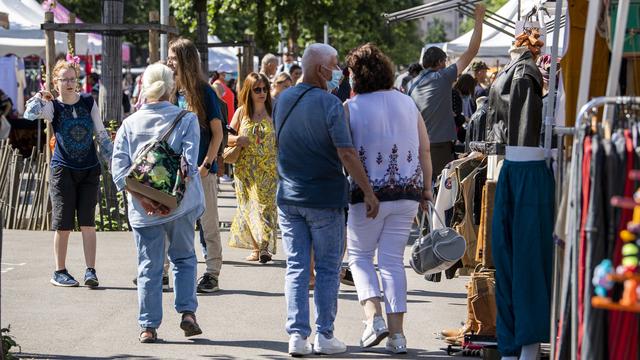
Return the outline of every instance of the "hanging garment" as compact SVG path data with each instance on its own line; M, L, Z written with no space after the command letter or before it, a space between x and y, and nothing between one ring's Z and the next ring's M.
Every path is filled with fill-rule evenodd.
M492 223L494 208L494 204L497 181L487 181L483 189L482 207L482 211L480 225L478 233L479 235L477 257L476 255L476 260L482 263L485 268L494 268L492 249Z
M518 356L522 346L530 344L545 342L549 340L552 258L553 240L554 178L545 161L515 161L505 160L498 181L495 200L492 235L492 249L496 272L497 332L499 350L502 356Z
M473 221L473 203L475 188L475 175L480 170L476 168L459 182L462 190L462 210L463 212L461 221L455 226L455 230L465 239L466 245L465 253L462 258L462 262L468 273L471 273L475 268L477 263L475 259L478 233L478 228ZM460 178L461 168L458 168L458 178Z
M524 146L535 147L539 145L542 123L542 88L543 80L540 71L536 65L534 57L530 51L526 50L508 64L495 81L490 90L489 97L489 107L487 115L487 141L502 143L513 146Z
M607 342L602 340L607 338L607 311L591 307L591 297L594 292L594 287L591 281L595 267L606 258L607 238L605 208L610 207L606 195L604 179L605 153L600 136L594 134L591 145L592 153L590 171L591 186L588 215L585 229L587 246L586 250L584 298L583 328L585 333L582 340L582 358L588 360L606 359L607 353Z
M630 339L638 339L638 322L636 314L617 311L611 311L609 315L609 359L613 360L634 359L638 357L638 341L627 341ZM624 197L632 197L634 192L635 182L627 178L628 174L634 167L634 151L631 134L629 130L624 130L623 134L625 143L625 152L626 160L625 165L626 171L624 175L625 182L624 191ZM617 236L613 255L613 264L616 268L621 262L622 255L621 250L623 243L619 236ZM624 208L621 212L620 221L617 228L617 234L624 229L632 217L632 211Z
M591 145L592 137L586 137L583 146L583 154L581 172L582 170L581 199L582 199L581 206L582 210L580 220L580 231L578 253L578 319L578 332L576 360L580 360L582 352L582 342L584 334L584 306L585 298L584 294L585 284L586 241L586 226L587 218L590 206L590 193L591 179L590 175L591 169L592 150Z
M13 110L17 110L18 98L18 69L17 58L12 56L7 57L0 57L0 89L7 94L13 103Z
M569 0L567 5L569 21L568 20L569 33L568 46L566 50L566 54L562 56L561 65L562 82L565 90L565 121L566 126L574 126L576 118L577 97L578 97L580 77L583 53L586 22L588 11L588 0ZM607 82L609 66L609 49L605 40L598 35L595 35L595 43L592 64L589 97L604 96Z

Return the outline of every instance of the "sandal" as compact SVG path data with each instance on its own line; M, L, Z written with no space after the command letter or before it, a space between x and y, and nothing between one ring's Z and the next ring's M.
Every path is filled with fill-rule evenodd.
M259 251L252 251L250 255L245 258L246 261L257 261L260 259L260 255Z
M269 250L261 250L259 254L259 262L263 264L265 264L270 261L272 260L272 255L267 251Z
M185 337L189 337L202 334L202 330L201 329L196 321L196 315L192 312L183 312L182 315L182 319L180 324L180 328L184 331Z
M157 333L155 328L144 328L141 332L139 336L139 342L142 343L155 343L157 340Z

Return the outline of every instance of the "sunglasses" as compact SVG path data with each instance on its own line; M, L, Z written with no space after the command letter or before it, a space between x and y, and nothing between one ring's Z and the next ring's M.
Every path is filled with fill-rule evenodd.
M266 94L268 92L269 88L265 86L266 87L259 87L253 88L253 92L257 94L260 94L264 92Z

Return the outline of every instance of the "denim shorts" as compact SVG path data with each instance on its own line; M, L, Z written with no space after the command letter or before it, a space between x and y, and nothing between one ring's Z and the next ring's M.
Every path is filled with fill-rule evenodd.
M52 205L52 230L73 230L75 227L76 215L78 226L95 226L95 210L98 200L99 178L101 171L100 166L82 170L71 169L63 166L57 166L51 169L50 182L50 194Z

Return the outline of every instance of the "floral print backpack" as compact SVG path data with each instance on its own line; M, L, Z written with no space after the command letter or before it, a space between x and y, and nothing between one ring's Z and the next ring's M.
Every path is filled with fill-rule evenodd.
M189 111L182 110L172 124L158 140L153 141L144 147L134 161L129 173L125 180L127 189L140 194L165 206L172 210L178 207L183 197L186 188L185 183L186 163L182 155L174 151L168 143L167 140L180 121Z

